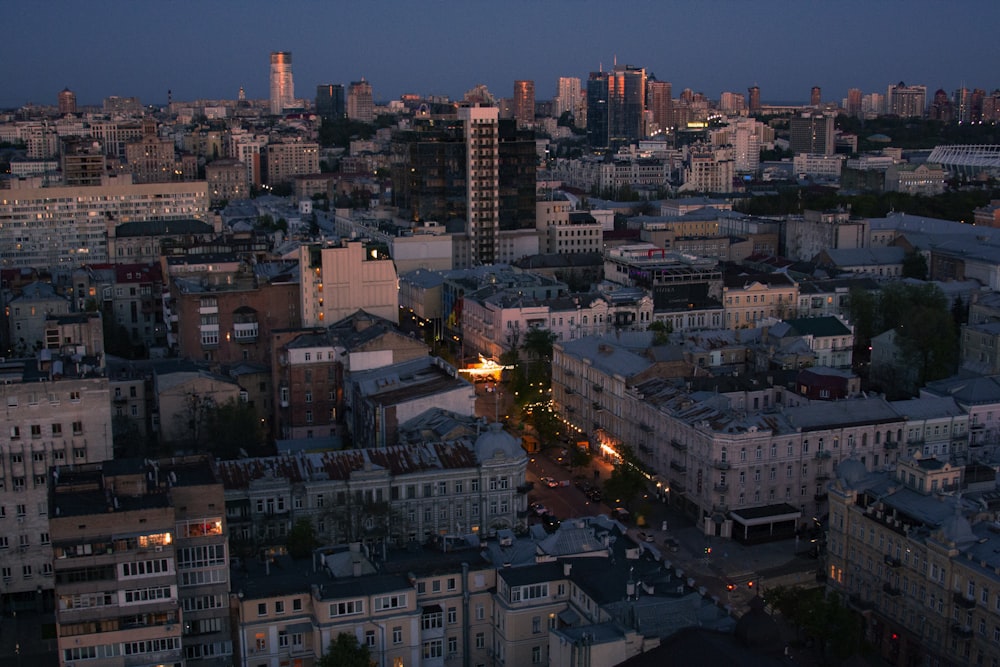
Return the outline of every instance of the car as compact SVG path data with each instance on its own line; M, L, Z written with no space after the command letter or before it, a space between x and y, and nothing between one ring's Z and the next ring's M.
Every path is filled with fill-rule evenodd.
M550 533L554 533L558 529L561 524L561 520L553 515L549 514L542 518L542 525L546 532Z
M671 537L664 538L663 546L671 552L677 552L679 548L679 542L675 538Z
M548 514L548 510L545 506L540 503L533 503L529 506L529 510L539 517L544 516Z
M637 538L642 541L649 543L654 542L655 539L653 535L640 531L637 534Z
M539 478L540 483L541 482L550 488L557 488L561 484L553 478L548 476Z

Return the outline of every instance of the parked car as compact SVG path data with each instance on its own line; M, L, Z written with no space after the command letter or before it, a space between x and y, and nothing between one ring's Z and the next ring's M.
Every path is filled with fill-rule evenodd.
M548 510L545 506L540 503L533 503L529 506L529 510L537 516L543 516L548 514Z
M550 488L556 488L561 484L553 478L548 476L539 478L541 482Z
M642 541L649 543L654 542L654 536L645 532L639 531L637 534L637 538Z
M671 552L677 552L679 548L679 543L674 537L668 537L664 539L663 546Z

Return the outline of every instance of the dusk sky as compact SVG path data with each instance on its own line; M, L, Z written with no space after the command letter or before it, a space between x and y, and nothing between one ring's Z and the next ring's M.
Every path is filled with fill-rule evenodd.
M249 98L267 98L269 52L291 50L296 97L313 98L316 84L368 79L379 102L397 98L404 93L457 97L481 82L496 96L511 96L514 79L535 79L537 100L553 96L558 76L587 77L587 73L617 62L640 66L673 85L674 96L687 87L716 99L722 91L744 92L756 82L764 102L806 103L811 86L821 86L824 101L839 102L851 87L884 94L889 84L904 81L950 92L962 86L990 91L1000 86L996 38L1000 9L997 0L916 0L683 1L507 0L503 2L378 0L352 2L194 1L23 2L6 5L0 108L30 103L55 105L57 92L66 86L76 92L80 104L98 104L108 95L137 96L144 103L164 103L170 88L175 100L234 99L241 84Z

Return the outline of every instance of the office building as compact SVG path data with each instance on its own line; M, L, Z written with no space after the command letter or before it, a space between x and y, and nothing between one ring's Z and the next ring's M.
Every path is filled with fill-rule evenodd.
M351 82L348 88L346 107L346 114L349 119L368 123L373 122L375 117L374 110L373 93L371 85L363 77L361 81Z
M590 146L595 148L602 147L608 147L608 127L609 119L608 96L608 80L603 72L591 72L587 82L586 102L587 112L587 135Z
M661 132L665 132L672 127L672 83L651 79L648 83L647 100L652 122L656 129Z
M60 115L73 114L77 113L77 102L75 93L66 87L58 95L58 107Z
M54 556L57 640L61 667L92 661L96 664L194 664L214 667L231 664L232 645L229 615L229 564L224 494L207 457L182 457L161 461L136 459L106 460L53 469L49 496L52 551Z
M926 86L920 85L907 86L904 82L900 81L899 83L888 86L886 98L886 114L899 116L903 118L912 117L924 117L927 103L927 93Z
M616 65L611 72L592 72L588 81L588 138L593 147L616 147L638 141L644 136L643 120L646 104L646 74L644 69L627 65Z
M317 114L324 120L336 120L344 118L346 112L344 87L340 84L323 84L317 86L315 102L315 109Z
M63 175L63 185L70 187L102 185L108 180L107 159L100 141L88 141L75 137L63 139L63 146L61 158L61 164Z
M513 107L513 116L519 127L531 126L534 122L535 112L535 90L534 81L528 80L516 80L514 84Z
M283 113L284 109L293 107L295 102L292 69L292 56L290 52L271 52L270 57L270 114L279 115Z

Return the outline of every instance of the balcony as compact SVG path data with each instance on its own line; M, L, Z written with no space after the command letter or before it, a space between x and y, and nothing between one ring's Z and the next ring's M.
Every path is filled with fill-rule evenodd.
M715 491L720 492L727 492L729 487L727 483L716 483L713 487Z
M899 441L889 441L887 440L884 445L884 450L893 450L898 449L899 445Z
M717 459L712 462L713 467L719 470L730 470L731 466L730 462L726 460Z
M644 422L640 422L639 427L643 432L650 433L653 431L653 428L649 425Z
M674 470L682 473L686 472L686 465L678 461L672 460L670 463L670 468Z
M896 597L901 595L901 590L891 585L891 584L887 582L883 584L883 592L892 597Z
M814 494L814 501L817 502L821 502L826 501L828 497L828 493L824 492L825 493L820 493Z
M884 563L891 568L897 568L901 567L901 563L900 559L889 556L887 553L884 557Z
M820 460L827 459L831 458L832 454L829 450L818 450L815 454L815 458Z
M830 479L830 474L825 472L819 472L821 473L817 473L816 478L817 481L826 481Z
M678 451L687 451L687 445L681 442L676 439L672 438L670 442L671 447Z
M593 402L592 403L592 408L594 411L598 411L602 409L602 407L600 403L596 401L595 401Z
M599 393L603 392L603 387L601 384L595 383L592 386L593 391Z
M669 484L671 492L676 493L684 493L686 490L686 486L681 482L675 479L670 479Z
M969 639L973 637L973 632L972 627L967 625L953 624L952 629L953 634L957 637L963 639Z
M234 339L238 342L252 342L256 340L258 336L258 322L252 322L250 323L234 323L233 328Z
M568 395L573 395L575 392L572 388L568 387L566 387L565 390L565 394Z
M976 604L975 600L964 595L956 591L953 594L953 600L956 606L963 609L971 609L975 608Z

